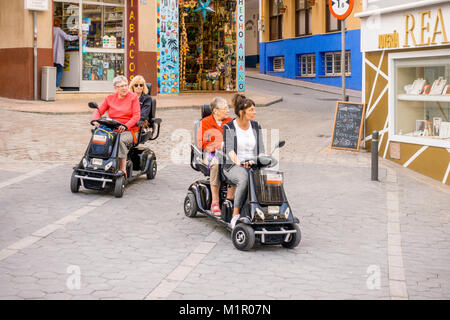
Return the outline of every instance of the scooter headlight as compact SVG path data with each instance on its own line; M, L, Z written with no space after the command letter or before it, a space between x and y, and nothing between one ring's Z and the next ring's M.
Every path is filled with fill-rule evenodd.
M285 218L288 219L290 215L290 209L288 206L284 213Z
M87 158L83 158L82 163L83 167L86 168L88 164L87 160L85 159Z
M256 212L261 219L263 220L265 219L265 215L264 213L260 208L256 208Z
M104 170L107 171L110 169L113 164L113 161L111 161L105 165Z

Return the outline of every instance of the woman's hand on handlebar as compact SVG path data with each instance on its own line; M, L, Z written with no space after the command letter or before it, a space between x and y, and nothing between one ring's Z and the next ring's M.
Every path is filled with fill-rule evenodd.
M238 165L247 169L251 168L251 166L255 164L252 160L245 160L247 161L240 162Z
M117 130L118 130L119 133L121 133L125 131L126 129L127 128L123 125L120 125Z
M96 121L93 121L92 124L93 125L96 127L99 127L100 125L101 124Z

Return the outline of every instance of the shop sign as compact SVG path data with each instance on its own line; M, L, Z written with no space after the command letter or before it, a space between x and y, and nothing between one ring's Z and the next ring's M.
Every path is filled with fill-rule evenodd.
M128 77L129 81L131 81L137 73L137 63L138 41L138 0L127 0L127 36L127 68L126 73Z
M49 0L24 0L24 6L25 10L46 11L49 9Z
M237 13L238 11L237 20L237 47L238 45L237 52L237 88L239 92L245 91L245 5L244 0L238 0Z
M331 13L335 18L339 20L343 20L347 18L351 13L353 9L354 5L354 0L328 0L329 2L329 8Z
M450 4L443 7L436 7L424 8L409 12L381 15L374 20L371 16L362 19L361 33L362 49L363 52L374 51L386 49L401 49L414 47L437 46L449 45L448 33L450 30Z
M399 46L399 35L396 30L394 33L390 34L385 34L379 35L378 40L378 48L380 49L393 48L398 48Z

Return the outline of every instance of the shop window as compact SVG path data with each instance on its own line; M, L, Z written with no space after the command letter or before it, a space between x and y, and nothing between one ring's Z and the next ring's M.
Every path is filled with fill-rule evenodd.
M86 45L89 48L105 48L109 49L116 48L124 48L123 28L124 24L124 7L108 6L89 4L83 4L83 24L89 24L89 29Z
M324 54L324 63L325 73L324 71L325 76L340 76L342 75L341 66L341 52L329 52ZM351 58L350 51L346 51L345 68L345 74L348 76L352 75L351 74Z
M174 24L161 20L161 31L160 46L165 49L161 51L160 65L161 75L161 93L169 93L179 84L180 91L199 91L233 91L237 89L238 74L237 65L237 48L238 38L234 13L236 9L237 1L212 1L210 5L214 5L214 13L206 11L204 16L197 10L199 1L185 1L180 3L179 10L179 39L176 33L171 32ZM179 66L179 75L170 72ZM177 66L175 56L179 54L179 63Z
M114 77L119 75L123 75L124 65L124 54L103 53L99 53L89 52L83 54L83 75L82 80L101 80L112 81Z
M336 19L331 13L329 7L329 1L327 0L326 3L326 32L334 32L341 31L341 20Z
M315 54L307 54L303 55L299 55L298 57L299 61L299 75L302 77L315 77L316 75L316 69L315 65L316 63Z
M405 141L419 144L443 146L450 149L450 87L448 82L450 78L450 56L411 58L394 60L395 72L390 75L390 80L396 85L391 88L393 94L394 108L391 119L394 129L394 135L400 136L404 137ZM434 54L426 54L430 57Z
M310 5L308 0L296 0L296 36L303 36L312 34L312 9Z
M282 39L282 32L283 16L280 11L280 3L282 3L278 0L271 0L269 1L270 11L270 40L277 40Z

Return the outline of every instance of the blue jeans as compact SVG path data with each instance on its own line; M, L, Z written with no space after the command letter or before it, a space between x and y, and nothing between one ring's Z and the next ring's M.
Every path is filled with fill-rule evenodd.
M63 72L63 66L59 64L56 64L55 62L54 66L55 66L57 70L56 79L56 87L59 87L61 80Z

